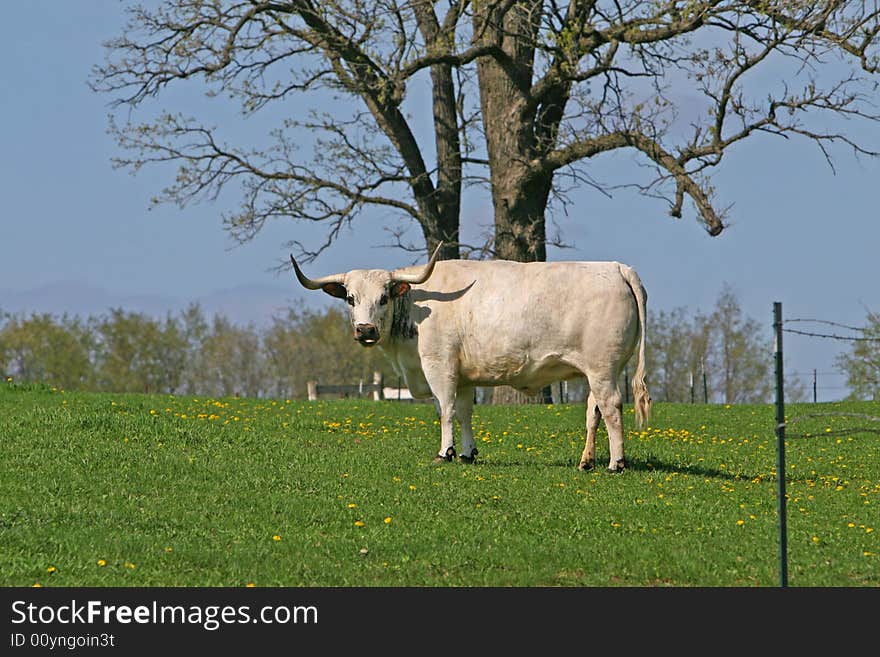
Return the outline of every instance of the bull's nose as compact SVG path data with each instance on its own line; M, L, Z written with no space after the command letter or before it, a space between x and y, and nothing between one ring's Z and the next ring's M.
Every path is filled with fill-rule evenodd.
M379 340L379 334L377 327L372 324L357 324L355 327L355 339L365 344L372 344Z

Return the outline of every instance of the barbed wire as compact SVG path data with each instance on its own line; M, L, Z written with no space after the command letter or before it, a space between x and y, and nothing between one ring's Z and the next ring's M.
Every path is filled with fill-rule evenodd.
M862 434L867 433L880 435L880 427L876 428L872 427L856 427L837 430L833 430L829 432L825 431L813 433L793 434L786 432L786 439L791 438L808 438L831 437L838 437L856 434Z
M823 419L829 417L841 417L865 419L880 423L880 417L878 417L861 413L843 412L827 412L823 413L811 413L799 415L789 419L785 423L785 425L790 425L804 420L813 419Z
M786 432L786 438L838 437L863 433L880 434L880 417L860 413L838 412L832 413L812 413L795 416L778 426L784 428L802 421L812 419L826 419L830 417L835 417L856 418L878 423L878 426L849 427L845 428L821 431L814 433L790 434Z
M880 342L880 337L850 336L846 336L835 334L806 331L796 329L782 328L784 332L813 337L846 341ZM868 331L869 327L857 327L833 321L827 320L804 318L792 318L783 320L783 324L795 323L799 322L806 323L814 323L832 326L863 333Z
M835 371L815 371L809 370L811 371L800 372L802 371L789 371L785 372L786 376L811 376L815 374L818 376L847 376L847 372Z
M797 318L793 318L791 319L785 319L782 323L793 323L797 322L816 323L829 325L856 331L864 331L869 330L865 327L855 327L832 321L815 319Z
M785 332L812 337L834 339L844 341L855 341L880 342L880 337L876 338L870 337L863 337L843 336L835 334L826 334L803 331L792 329L786 329L781 329Z

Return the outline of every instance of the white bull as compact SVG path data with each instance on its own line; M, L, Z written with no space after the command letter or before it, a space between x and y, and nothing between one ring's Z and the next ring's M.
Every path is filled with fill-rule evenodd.
M634 269L616 262L533 262L449 260L437 262L438 248L426 266L394 270L358 270L309 280L290 256L298 281L309 290L319 290L348 301L354 339L364 346L375 346L383 350L415 398L435 397L440 407L441 445L437 461L455 458L453 419L458 418L461 436L461 461L473 462L477 453L471 424L474 386L508 385L532 395L554 381L585 375L590 391L586 401L586 443L578 467L583 471L594 467L596 430L600 419L605 419L610 447L609 471L625 468L621 394L617 383L628 359L638 348L638 362L632 382L636 419L640 426L647 422L652 403L645 382L646 292Z

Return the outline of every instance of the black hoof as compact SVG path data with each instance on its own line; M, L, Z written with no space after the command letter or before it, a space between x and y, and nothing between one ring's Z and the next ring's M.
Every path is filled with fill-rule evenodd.
M438 463L449 462L453 461L456 455L455 449L451 447L447 449L447 450L445 455L438 455L434 457L434 463Z
M578 470L583 471L589 471L593 469L595 465L593 460L589 460L587 461L581 461L578 466Z
M626 467L624 458L616 461L615 468L608 467L608 471L612 473L622 473Z
M472 451L470 456L465 456L464 454L460 455L459 460L463 463L472 464L476 462L476 458L478 454L478 450L476 448Z

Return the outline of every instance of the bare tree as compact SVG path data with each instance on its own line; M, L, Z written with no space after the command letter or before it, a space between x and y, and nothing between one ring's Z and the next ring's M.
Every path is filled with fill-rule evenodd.
M281 107L285 116L265 137L266 145L228 144L223 131L195 118L167 111L151 121L131 112L125 122L111 121L111 129L126 153L116 164L135 171L147 163L173 162L179 173L157 199L182 204L238 184L241 209L225 217L226 228L240 240L250 239L271 219L286 217L326 224L326 241L299 249L314 257L367 207L384 207L419 224L429 252L442 240L444 259L470 255L458 232L463 184L490 184L495 223L481 256L526 260L546 259L548 207L565 206L567 185L592 185L607 192L591 161L611 151L631 150L649 166L630 181L643 193L663 199L671 216L682 217L687 198L710 236L723 231L730 201L718 198L709 176L732 146L757 134L808 139L831 161L833 144L843 144L858 154L876 154L871 145L855 140L851 126L880 119L870 100L876 89L880 19L877 2L776 0L542 1L535 0L349 1L166 0L157 8L132 7L125 34L107 44L108 60L93 71L92 88L112 94L119 105L132 109L178 83L199 80L213 96L237 100L246 118ZM421 138L413 99L426 90L431 94L430 138Z

